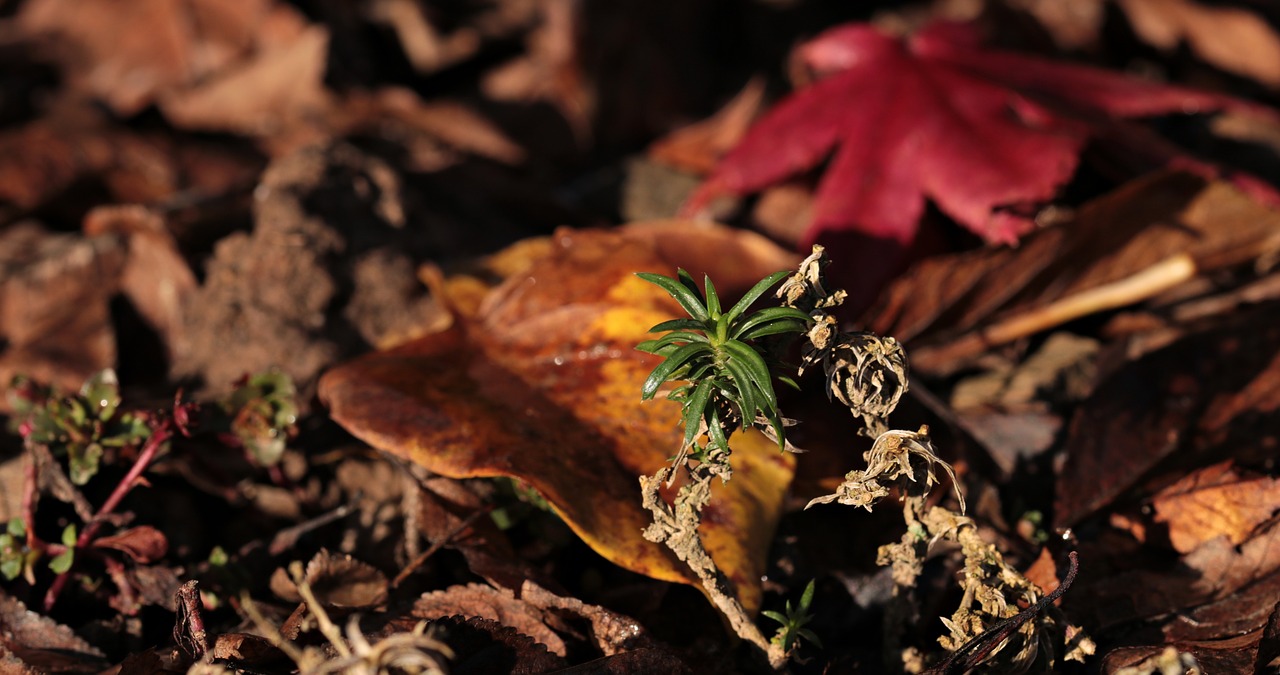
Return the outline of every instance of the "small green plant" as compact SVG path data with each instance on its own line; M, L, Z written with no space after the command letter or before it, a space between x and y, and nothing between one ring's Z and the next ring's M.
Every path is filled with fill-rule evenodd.
M811 580L805 589L797 606L793 607L790 599L785 603L785 614L774 611L763 611L762 615L777 622L781 625L772 639L771 643L780 647L784 653L789 654L798 647L802 638L821 648L821 642L813 632L805 627L813 618L809 611L815 588L815 581Z
M730 436L739 429L755 426L774 438L782 450L787 449L784 418L780 415L773 378L795 386L790 378L774 376L766 359L766 339L779 340L804 334L810 322L809 314L791 307L771 307L748 314L749 306L790 274L784 270L762 279L725 312L709 276L701 291L690 274L681 268L675 278L643 272L637 276L664 289L686 310L688 317L662 322L649 330L667 334L639 344L636 349L665 357L642 384L642 399L651 400L665 383L677 383L666 397L681 404L684 438L671 464L641 479L642 502L655 519L643 534L648 540L667 545L696 574L710 598L740 637L756 647L774 669L783 667L788 655L782 645L768 641L731 591L725 578L706 550L698 533L702 510L710 501L712 479L728 480L732 476ZM687 472L690 482L679 490L672 505L659 494L664 481L669 487L680 469Z
M676 279L652 273L638 273L639 277L661 287L680 303L690 317L661 322L649 332L671 331L661 337L640 343L636 349L666 357L643 382L642 400L651 400L663 384L673 381L685 382L667 394L669 399L680 402L685 431L681 453L692 447L700 431L707 431L710 443L696 453L694 458L705 461L708 449L729 452L726 430L766 423L781 448L785 448L784 428L769 367L754 341L768 336L804 333L810 320L808 314L792 308L773 307L746 314L748 307L790 273L782 270L761 280L727 311L722 312L719 297L709 276L704 278L705 297L689 273L680 268ZM796 387L792 379L783 377L778 379Z
M135 414L119 412L120 399L118 381L113 370L108 369L95 374L83 385L78 394L61 396L22 377L15 378L10 388L10 401L14 412L11 419L17 422L19 433L33 442L47 446L56 457L66 457L68 461L68 475L75 485L84 485L95 476L106 451L136 445L150 434L146 421Z
M64 529L61 536L61 542L64 547L64 549L49 561L49 569L58 574L64 574L70 569L74 561L77 542L77 529L74 524L69 524Z
M274 466L281 460L289 438L294 434L297 417L296 388L288 374L275 370L268 371L244 377L230 395L219 403L229 422L230 438L243 447L251 459L259 466Z
M8 522L4 533L0 534L0 574L7 580L11 581L22 575L29 583L34 583L34 564L41 555L39 551L27 546L27 533L25 523L21 518L15 517Z

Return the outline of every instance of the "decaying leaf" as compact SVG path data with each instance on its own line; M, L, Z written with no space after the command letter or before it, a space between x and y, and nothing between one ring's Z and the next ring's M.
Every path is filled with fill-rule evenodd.
M1277 375L1280 371L1280 319L1273 304L1234 316L1225 325L1184 338L1123 367L1104 380L1076 414L1065 442L1067 459L1057 480L1055 520L1059 526L1073 525L1131 489L1152 470L1175 454L1188 460L1194 457L1233 458L1255 462L1268 461L1280 430L1274 423L1280 401Z
M1224 70L1253 78L1271 87L1280 87L1280 35L1263 17L1243 7L1220 6L1187 0L1118 0L1118 4L1127 15L1135 31L1141 38L1164 52L1172 52L1184 43L1205 61Z
M127 529L112 535L95 539L93 543L94 547L118 550L134 561L140 563L151 563L163 558L168 549L168 541L164 534L153 527L143 525Z
M72 86L104 99L119 115L131 116L166 93L200 83L237 61L290 40L306 26L302 14L288 5L270 0L199 0L188 3L174 3L163 0L142 0L123 5L105 0L38 0L23 4L17 25L28 34L48 36L56 45L55 52L69 74ZM121 39L130 35L145 39Z
M455 657L450 662L450 671L459 673L474 672L550 673L561 671L566 665L565 660L547 650L546 646L512 628L492 620L480 618L465 619L455 616L431 622L430 627L440 629Z
M74 392L89 376L115 364L116 343L110 322L109 301L118 286L125 253L120 241L112 235L88 238L73 235L49 233L31 223L11 227L0 235L0 336L5 344L0 353L0 385L6 388L15 375L21 374Z
M379 570L348 555L341 555L322 550L306 566L304 580L311 588L319 602L327 609L358 609L376 607L386 601L388 581ZM303 599L293 581L283 569L278 568L271 578L271 590L280 597L297 603Z
M527 635L543 645L552 653L562 657L566 656L566 647L563 639L547 626L542 617L542 612L516 597L514 593L482 584L472 583L425 594L414 603L410 616L415 620L432 620L456 615L466 618L479 618L488 619Z
M104 654L74 633L70 628L30 610L20 601L0 591L0 667L4 672L25 675L46 672L90 673L99 671L107 665Z
M1239 545L1249 538L1257 527L1268 521L1280 506L1280 481L1267 477L1250 477L1233 470L1229 461L1201 469L1161 491L1152 501L1155 521L1167 527L1170 542L1178 552L1188 553L1206 541L1219 536L1226 537L1232 544Z
M990 347L1033 334L1089 314L1139 303L1203 273L1266 257L1280 246L1280 213L1262 206L1231 185L1176 172L1143 177L1085 205L1065 225L1036 232L1015 249L984 250L926 258L892 284L862 319L873 331L896 336L914 346L911 356L914 370L950 373Z
M194 274L179 251L163 217L155 211L139 205L97 207L86 216L83 228L87 235L118 234L127 240L128 257L120 281L121 289L147 323L161 336L171 354L182 350L184 305L198 284Z
M726 297L742 293L764 274L791 266L795 259L755 235L681 222L630 226L617 231L561 231L541 247L523 246L533 252L502 285L487 294L473 318L460 313L451 329L335 368L322 377L320 394L336 420L366 442L451 477L512 475L538 490L587 544L618 565L659 579L692 583L692 575L664 548L640 536L651 517L639 506L637 477L655 472L679 448L678 407L672 402L642 404L639 391L655 360L633 351L650 326L679 315L679 308L662 290L634 276L637 271L670 272L678 266L713 277ZM704 514L703 536L709 551L734 584L745 606L758 608L764 556L794 463L761 435L735 437L734 480L724 486ZM459 297L475 299L476 293L463 291Z

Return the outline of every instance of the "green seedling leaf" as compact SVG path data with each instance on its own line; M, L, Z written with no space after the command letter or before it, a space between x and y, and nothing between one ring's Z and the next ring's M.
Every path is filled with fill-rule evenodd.
M26 528L25 521L20 517L13 517L7 524L6 530L8 534L15 538L26 538Z
M770 288L789 275L791 271L783 270L769 275L757 283L733 305L726 314L731 322L741 315L762 295Z
M684 407L682 421L685 428L685 432L681 447L685 448L692 444L700 429L700 422L704 416L707 405L710 399L713 382L709 379L703 379L698 384Z
M704 282L706 301L706 306L710 320L718 320L721 314L720 301L712 280L709 276L704 276Z
M658 274L641 272L636 274L640 278L659 286L674 298L694 320L705 323L709 318L708 312L702 303L702 299L687 287L674 279Z
M739 323L733 326L730 332L730 337L740 337L755 327L764 324L785 320L800 322L807 328L808 324L812 322L812 318L807 314L797 309L786 307L773 307L760 310L745 318Z
M646 341L639 344L653 347L640 350L652 353L659 353L659 350L669 345L675 345L681 343L687 343L700 342L705 343L709 342L706 336L688 331L675 331L656 339ZM637 349L641 348L638 344Z
M760 613L777 622L781 625L774 637L773 642L780 645L785 652L790 652L799 645L800 638L807 640L819 647L823 646L816 635L805 627L813 618L809 611L815 588L815 581L811 580L804 590L798 606L794 607L789 599L785 604L785 614L774 611L765 611Z
M99 443L94 442L84 446L72 445L67 447L69 458L69 476L74 485L84 485L97 474L104 449Z
M770 379L768 366L757 351L741 342L734 340L729 340L722 346L729 355L731 360L735 360L743 365L752 383L757 387L761 394L762 403L761 407L776 411L777 401Z
M99 420L104 421L111 419L114 415L121 401L119 390L118 377L113 369L105 369L93 375L85 382L80 391L80 396L84 399L93 415Z
M12 581L22 574L24 565L24 559L20 557L16 558L12 558L7 556L0 560L0 573L7 581Z
M698 356L710 354L710 347L705 343L691 343L679 348L654 369L646 379L642 386L642 400L650 400L662 384L671 378L672 374Z
M209 565L216 567L223 567L227 565L229 561L229 557L225 550L220 546L215 546L210 552L208 559Z
M707 327L702 323L692 319L683 318L664 321L650 328L648 332L658 332L674 330L703 330Z
M71 567L74 561L74 549L68 548L50 560L48 566L50 570L58 574L66 573Z
M799 335L804 333L808 328L807 324L801 322L789 320L781 320L772 322L757 326L743 334L739 335L736 339L743 340L751 340L772 335L785 334Z
M64 546L71 547L75 546L77 539L77 530L74 524L69 524L64 529L61 536L61 542Z

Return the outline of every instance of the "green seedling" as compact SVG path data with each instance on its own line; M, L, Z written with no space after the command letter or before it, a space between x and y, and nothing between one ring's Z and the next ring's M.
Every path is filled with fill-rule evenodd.
M809 611L815 588L815 581L811 580L805 589L797 606L793 607L791 601L787 600L785 606L785 614L774 611L763 611L762 615L777 622L781 625L772 639L771 643L780 647L784 653L789 654L799 646L801 638L821 648L821 642L814 633L805 627L813 618Z
M710 277L704 279L705 296L688 272L680 268L676 278L641 272L637 276L661 287L680 303L690 317L657 323L649 332L671 331L661 337L640 343L636 349L665 357L642 384L642 398L649 401L667 382L684 382L668 393L668 399L681 402L684 433L680 456L692 446L702 430L709 435L708 449L729 452L726 432L741 427L766 424L781 448L785 448L784 428L768 364L754 341L767 336L805 333L810 320L808 314L792 308L773 307L746 314L751 304L790 273L782 270L761 280L725 312ZM794 387L791 378L777 378ZM702 452L696 452L695 459L707 459Z

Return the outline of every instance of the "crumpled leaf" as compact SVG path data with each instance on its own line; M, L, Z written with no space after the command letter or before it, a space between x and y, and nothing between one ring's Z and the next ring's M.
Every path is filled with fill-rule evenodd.
M455 616L431 622L430 627L440 629L454 656L450 663L450 672L461 673L493 672L498 673L547 673L558 672L566 666L565 660L548 651L546 647L516 630L491 620L482 618L463 619Z
M501 286L485 295L475 317L457 316L452 328L384 352L371 354L329 371L320 382L320 395L334 419L366 442L449 477L508 476L519 478L542 494L580 537L603 556L622 567L663 580L694 583L694 577L665 547L646 541L640 534L651 518L640 506L638 476L654 473L679 448L679 405L669 401L642 403L639 388L657 359L633 351L650 326L681 315L679 306L660 289L634 276L639 271L670 273L680 265L698 277L709 272L726 297L743 292L764 275L793 265L793 257L756 235L675 221L663 224L631 226L618 231L562 231L541 246L521 245L530 258L503 262L514 271ZM703 536L710 553L736 586L745 606L758 608L765 554L793 468L793 458L779 453L762 435L744 435L735 439L734 478L719 491L704 514ZM462 284L454 297L469 301L479 294Z
M15 375L25 375L42 382L54 384L66 391L74 391L91 375L115 364L116 344L110 320L109 301L118 286L126 252L118 239L108 236L86 238L69 234L47 232L30 222L7 228L0 237L0 341L0 386L7 390ZM8 397L2 398L0 406L9 407Z
M432 620L456 615L468 618L484 618L511 628L534 639L555 655L563 657L567 654L564 640L544 622L541 612L509 591L482 584L453 585L446 589L424 594L414 604L411 614L412 620Z
M1150 175L1133 181L1082 206L1065 225L1033 232L1016 248L985 249L924 258L891 283L860 321L871 330L896 337L912 346L911 359L914 371L952 372L995 344L998 335L1029 335L1086 315L1117 307L1098 293L1108 288L1117 289L1183 256L1193 274L1203 275L1256 258L1266 259L1280 244L1280 213L1259 204L1225 181L1208 181L1178 170ZM1119 306L1136 303L1161 292L1156 284L1148 284L1147 296L1129 291Z
M322 549L306 566L303 581L310 586L317 600L327 609L362 609L378 606L386 601L388 589L387 579L381 571L348 555L336 554ZM283 568L277 568L270 581L271 591L280 597L291 602L300 602L302 597L293 581Z
M815 166L834 153L817 191L813 219L801 248L819 240L833 245L848 238L860 242L860 279L882 281L916 237L927 197L943 212L989 243L1014 243L1034 226L1030 209L1049 200L1074 173L1085 141L1099 136L1121 145L1143 143L1138 154L1212 173L1211 167L1178 155L1119 121L1128 118L1197 111L1258 110L1254 105L1230 97L1137 80L1124 75L980 47L974 29L959 24L936 23L902 41L866 24L850 24L833 28L800 48L800 59L826 77L785 99L762 118L685 206L686 212L697 212L719 194L750 194ZM1275 197L1275 191L1242 177L1253 194Z
M163 558L168 549L168 541L164 534L152 526L142 525L124 530L116 534L95 539L93 543L94 547L118 550L134 561L140 563L151 563Z
M47 35L54 41L72 87L86 91L104 100L117 114L130 116L169 92L200 84L237 62L288 43L306 26L301 12L275 0L199 0L178 4L165 0L139 0L123 4L105 0L40 0L24 3L16 24L27 35ZM121 39L128 34L138 39Z

